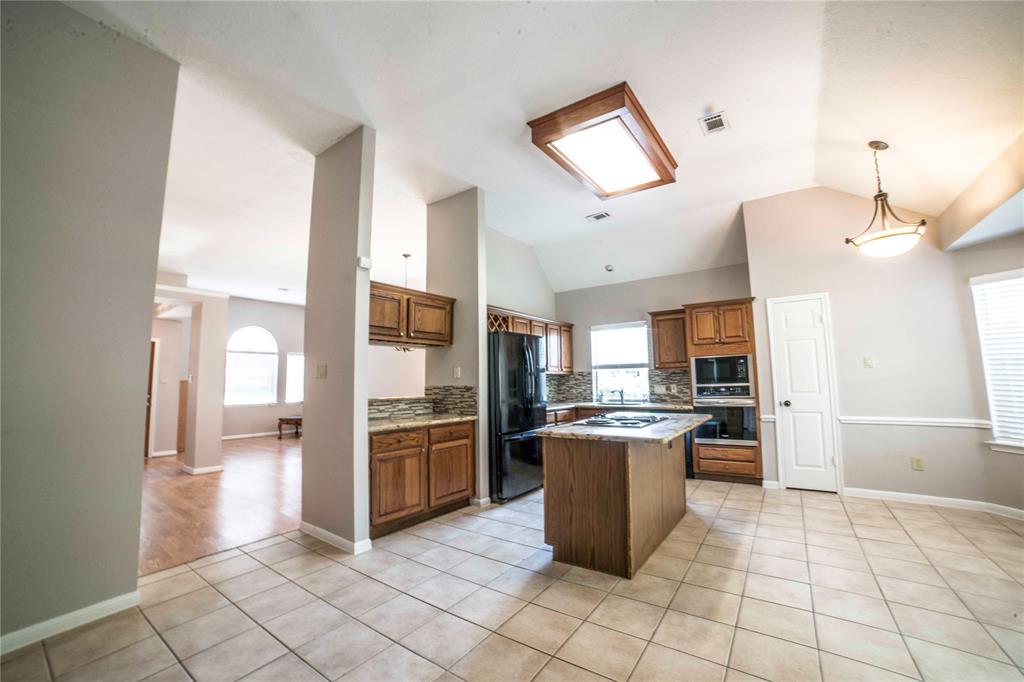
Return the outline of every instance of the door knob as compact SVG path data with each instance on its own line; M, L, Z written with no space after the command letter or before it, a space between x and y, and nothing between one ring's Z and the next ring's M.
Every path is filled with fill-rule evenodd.
M781 403L782 405L787 407L791 406L791 402L790 400L786 400Z

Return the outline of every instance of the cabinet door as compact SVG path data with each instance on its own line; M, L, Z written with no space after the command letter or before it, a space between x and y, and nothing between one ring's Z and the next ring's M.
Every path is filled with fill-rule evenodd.
M371 525L394 520L422 512L427 508L427 498L426 483L427 479L425 450L421 447L417 447L383 454L371 455Z
M573 348L572 327L564 326L560 326L560 340L561 368L563 372L571 373L573 368Z
M517 317L511 317L511 331L516 333L529 334L531 333L531 324L529 319Z
M547 335L546 341L547 355L547 371L553 373L559 373L562 371L561 358L561 337L560 326L553 324L548 324L546 333Z
M472 493L473 473L473 450L470 438L432 444L429 451L429 505L434 507L458 500L470 497Z
M426 297L408 296L408 336L411 341L431 341L441 343L451 343L451 304L446 301Z
M730 304L718 306L719 343L743 343L749 341L749 331L747 327L747 318L746 311L748 304Z
M544 337L546 336L546 323L534 320L530 320L530 333L535 336Z
M716 307L705 307L688 309L687 314L689 321L689 335L690 343L694 345L706 345L718 343L718 316Z
M371 288L370 295L369 326L370 339L387 339L404 340L406 307L403 295L393 292Z
M681 311L676 313L661 314L652 317L653 366L657 369L687 368L687 358L685 332L685 326L686 314Z

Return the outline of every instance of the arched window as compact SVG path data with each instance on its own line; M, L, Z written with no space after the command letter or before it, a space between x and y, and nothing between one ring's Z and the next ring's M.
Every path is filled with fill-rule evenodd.
M225 405L264 405L277 403L278 357L278 346L272 334L264 328L257 326L249 326L238 329L230 337L227 344L225 378Z

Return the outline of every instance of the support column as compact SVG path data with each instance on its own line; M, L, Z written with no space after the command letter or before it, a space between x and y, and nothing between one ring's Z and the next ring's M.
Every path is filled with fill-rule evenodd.
M305 316L305 378L302 485L302 530L356 554L369 548L369 458L367 412L367 374L369 306L369 271L358 267L357 259L370 253L372 195L376 131L362 126L319 155L316 159L312 203Z
M445 403L445 411L469 412L477 415L476 470L476 502L486 501L489 496L489 449L487 405L488 387L486 320L486 255L483 190L472 188L451 197L429 204L427 208L427 290L456 298L454 313L453 344L449 347L426 350L426 393Z

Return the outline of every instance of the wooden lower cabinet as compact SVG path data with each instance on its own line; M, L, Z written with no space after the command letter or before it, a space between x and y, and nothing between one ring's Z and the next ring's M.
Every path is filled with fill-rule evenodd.
M576 408L564 408L566 409L550 410L547 411L546 425L552 425L570 423L577 420L577 412Z
M371 537L377 537L467 503L475 488L474 424L458 423L429 428L372 434L370 440L370 513Z
M693 457L694 473L756 479L762 479L762 471L759 447L751 446L717 446L696 444L693 449Z

